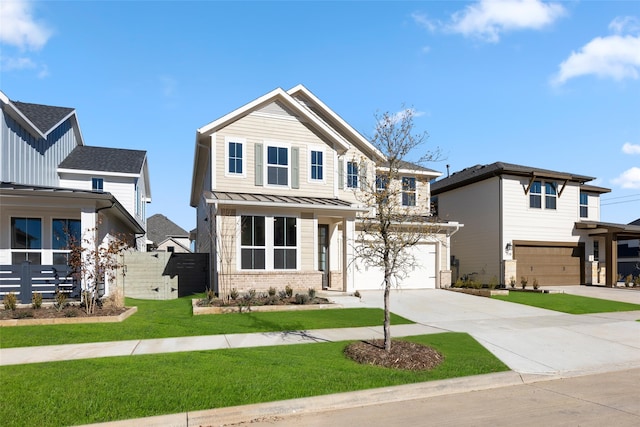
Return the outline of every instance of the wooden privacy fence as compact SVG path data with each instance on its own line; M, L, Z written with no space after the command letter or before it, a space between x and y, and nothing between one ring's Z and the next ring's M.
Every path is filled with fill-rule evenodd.
M53 299L57 289L68 294L70 298L80 298L80 287L72 268L66 265L33 265L28 261L25 262L19 265L0 265L0 295L3 299L6 294L12 292L19 296L20 303L27 304L31 303L32 299L32 294L35 292L41 293L44 299Z

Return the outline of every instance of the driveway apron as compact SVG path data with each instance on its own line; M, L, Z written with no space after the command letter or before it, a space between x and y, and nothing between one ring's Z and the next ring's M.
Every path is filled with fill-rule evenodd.
M482 297L468 295L445 290L400 290L391 291L390 302L391 311L423 325L442 330L468 333L512 369L522 374L549 375L584 374L626 368L640 367L640 321L640 311L596 314L590 315L573 315ZM355 306L383 307L382 291L364 291L360 300ZM615 289L599 290L598 298L606 298L607 292L621 292ZM640 293L634 293L637 297L640 304ZM627 298L633 301L633 295Z

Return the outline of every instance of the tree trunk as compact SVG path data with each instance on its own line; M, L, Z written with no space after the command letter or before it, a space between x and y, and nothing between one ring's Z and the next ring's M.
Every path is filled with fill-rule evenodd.
M391 342L390 319L390 300L389 302L390 294L390 290L391 284L389 275L385 274L384 303L384 321L383 325L384 333L384 338L385 350L389 353L391 350Z

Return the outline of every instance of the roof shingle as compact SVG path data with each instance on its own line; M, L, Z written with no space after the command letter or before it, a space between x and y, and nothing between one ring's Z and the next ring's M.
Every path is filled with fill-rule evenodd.
M136 174L141 172L146 156L146 151L114 148L82 146L78 146L60 163L59 168L64 169L91 170L109 172L114 172Z
M50 130L73 112L74 108L43 105L39 104L25 103L17 101L11 101L15 107L35 125L43 134L47 134Z

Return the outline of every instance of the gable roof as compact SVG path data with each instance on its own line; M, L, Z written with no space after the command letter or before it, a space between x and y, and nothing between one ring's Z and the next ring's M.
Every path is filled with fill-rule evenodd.
M61 124L67 120L71 119L79 144L83 146L83 141L77 121L76 113L74 108L44 105L10 100L1 90L0 93L0 101L3 110L35 137L44 139Z
M345 151L349 149L354 142L363 150L379 160L384 160L384 156L370 143L365 138L325 105L307 89L303 85L299 85L286 92L281 88L277 88L266 94L198 129L196 133L196 145L192 181L191 206L197 206L201 183L211 141L210 136L217 131L242 118L274 102L278 102L293 113L303 122L316 130L339 148ZM304 100L299 98L303 96Z
M147 219L147 238L157 244L158 244L172 237L180 237L187 238L189 237L189 233L162 214L155 214Z
M77 146L59 165L58 170L72 170L95 171L118 173L133 174L137 175L141 173L146 157L146 151L114 148L83 146Z
M495 162L495 163L484 165L476 165L454 173L447 177L439 180L431 184L431 191L432 195L436 195L440 193L458 188L496 176L505 174L528 177L535 177L573 181L581 184L596 179L593 177L532 167L502 162Z

